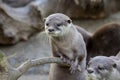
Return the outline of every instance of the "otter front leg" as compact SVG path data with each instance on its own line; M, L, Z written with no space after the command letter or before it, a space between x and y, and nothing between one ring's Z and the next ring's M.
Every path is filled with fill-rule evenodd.
M63 56L64 55L60 55L60 57L63 61L64 62L68 64L69 66L71 62L69 58L68 60L68 58Z
M71 60L70 55L68 58L68 55L61 54L63 53L59 51L60 55L60 57L63 61L64 62L70 65L70 73L72 74L76 72L77 70L81 71L81 68L79 62L80 64L80 61L79 56L77 56L72 59ZM74 56L74 55L73 54L73 56Z
M71 60L70 65L70 73L74 73L78 70L81 71L81 67L80 67L78 58L78 57L74 59L76 60Z
M60 57L63 61L64 62L70 65L70 73L72 74L76 72L77 70L81 71L81 66L80 68L78 57L77 57L73 60L71 60L65 56L61 55L60 56Z

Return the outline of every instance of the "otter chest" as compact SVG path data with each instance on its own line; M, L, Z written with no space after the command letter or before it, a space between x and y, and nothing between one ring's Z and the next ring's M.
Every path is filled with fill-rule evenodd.
M59 44L61 45L57 45L56 44L58 53L62 55L63 56L65 56L69 58L69 59L73 59L77 51L75 48L75 47L72 46L68 44L69 45L65 44Z

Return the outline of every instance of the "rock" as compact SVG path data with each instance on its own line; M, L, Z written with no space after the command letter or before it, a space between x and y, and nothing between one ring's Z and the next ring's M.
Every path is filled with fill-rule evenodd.
M0 46L0 49L4 52L6 57L7 57L8 62L11 66L15 68L21 65L21 64L29 59L30 60L41 58L48 57L51 55L51 50L48 37L44 32L37 34L33 36L28 40L25 42L20 42L14 45L4 46ZM48 64L46 65L42 65L31 68L29 70L27 73L28 75L28 73L31 74L39 74L37 73L41 74L39 73L43 74L47 74L49 71L49 66Z
M4 56L2 52L0 52L0 79L3 80L7 80L8 76L8 65L6 57Z
M30 3L31 2L35 0L2 0L3 2L8 4L12 7L23 7Z
M41 5L40 3L40 9L45 17L52 13L57 13L55 12L59 13L57 12L63 13L67 15L72 18L83 18L98 19L103 18L108 16L113 13L118 12L120 10L119 3L120 5L120 1L118 0L67 0L69 1L65 0L44 0L44 3L43 1Z
M41 14L39 10L38 11L37 7L29 4L26 4L26 6L18 7L18 5L15 9L15 7L12 7L8 4L3 2L1 3L0 4L0 9L1 7L0 12L0 44L6 45L13 44L14 44L22 40L28 40L28 38L32 35L42 31L43 29L43 24Z

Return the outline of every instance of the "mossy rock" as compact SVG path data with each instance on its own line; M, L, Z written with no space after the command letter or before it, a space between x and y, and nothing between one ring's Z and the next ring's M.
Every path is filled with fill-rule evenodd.
M7 80L8 74L8 63L6 58L2 52L0 50L0 80Z

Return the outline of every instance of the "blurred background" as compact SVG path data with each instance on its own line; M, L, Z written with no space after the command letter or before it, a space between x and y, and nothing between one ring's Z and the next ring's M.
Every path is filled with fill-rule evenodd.
M13 67L17 67L25 61L29 59L34 59L46 57L49 57L51 53L50 45L49 44L48 37L44 32L44 24L43 19L49 15L53 13L63 13L69 16L73 21L73 23L78 25L82 27L88 31L92 33L97 29L104 24L106 24L112 22L120 22L120 0L0 0L0 50L4 53L8 60L9 64ZM46 65L37 66L30 69L24 75L19 78L19 80L48 80L49 70L49 64L44 64Z

